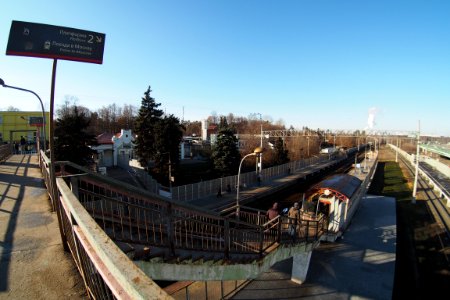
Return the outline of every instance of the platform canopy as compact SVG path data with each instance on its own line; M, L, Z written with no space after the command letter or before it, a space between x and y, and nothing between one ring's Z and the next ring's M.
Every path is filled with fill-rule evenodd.
M450 159L450 146L446 145L427 144L420 144L420 148L424 149L424 150L432 152Z
M308 194L312 195L317 194L334 195L342 201L348 201L353 195L361 185L362 181L356 177L348 174L336 174L320 182L311 188Z

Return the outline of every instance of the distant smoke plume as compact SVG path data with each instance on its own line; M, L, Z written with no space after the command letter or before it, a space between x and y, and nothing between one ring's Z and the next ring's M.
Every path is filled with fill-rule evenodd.
M375 107L371 107L368 112L368 118L367 123L368 127L365 128L368 129L374 129L372 128L376 125L375 121L375 117L378 112L378 109Z

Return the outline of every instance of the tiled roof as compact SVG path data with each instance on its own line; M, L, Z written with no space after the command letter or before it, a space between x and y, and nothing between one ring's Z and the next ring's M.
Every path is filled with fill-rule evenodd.
M114 135L115 134L107 133L102 133L96 137L98 144L113 144L112 138Z

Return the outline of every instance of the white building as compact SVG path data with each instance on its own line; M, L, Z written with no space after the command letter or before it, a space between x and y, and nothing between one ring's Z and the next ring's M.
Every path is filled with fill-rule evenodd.
M134 156L134 137L132 134L131 130L126 130L122 129L120 133L114 134L104 133L96 137L99 145L91 147L98 152L98 167L113 167L117 166L124 167L129 167L129 162Z

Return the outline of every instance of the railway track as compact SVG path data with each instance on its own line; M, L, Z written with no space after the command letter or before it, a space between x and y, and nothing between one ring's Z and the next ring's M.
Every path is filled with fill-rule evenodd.
M429 213L433 218L437 225L436 232L436 236L439 240L440 245L442 251L446 257L447 261L450 261L449 252L444 250L450 248L450 212L446 205L444 201L440 196L426 180L419 176L417 186L417 197L421 200L425 200L427 209ZM402 157L398 156L399 160L406 168L410 174L412 178L414 178L415 172L415 166L412 166L409 161Z

